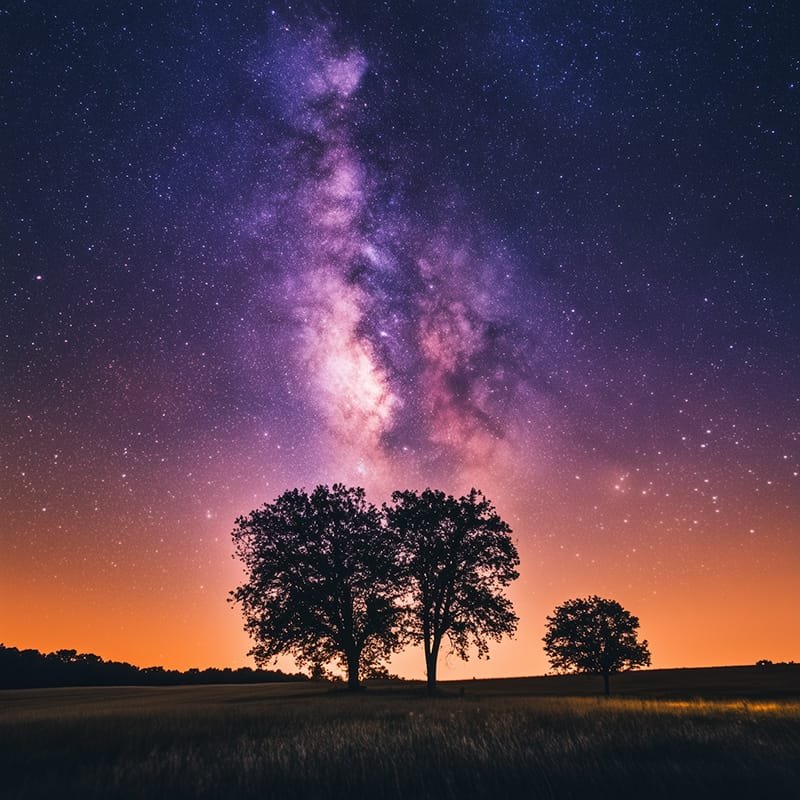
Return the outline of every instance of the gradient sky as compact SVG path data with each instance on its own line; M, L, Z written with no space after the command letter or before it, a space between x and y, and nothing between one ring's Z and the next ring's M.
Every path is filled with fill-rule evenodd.
M522 575L510 591L521 619L518 637L493 648L489 662L442 659L440 678L540 674L548 668L541 647L545 615L566 598L596 593L616 599L640 618L656 668L800 659L800 421L799 6L792 2L621 2L145 3L44 3L13 0L0 10L1 136L0 642L45 650L69 647L146 666L235 666L248 663L240 614L225 598L242 577L229 541L234 519L292 487L338 482L362 485L377 505L398 488L482 489L515 531ZM423 657L410 651L393 662L401 675L422 675Z

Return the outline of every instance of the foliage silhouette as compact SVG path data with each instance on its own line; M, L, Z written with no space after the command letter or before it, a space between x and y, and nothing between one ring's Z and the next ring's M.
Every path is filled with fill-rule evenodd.
M237 519L233 535L236 553L245 566L248 579L231 593L233 602L241 604L246 630L256 643L250 652L259 664L267 664L280 654L291 654L299 664L320 665L336 659L347 672L349 690L360 688L359 676L395 650L399 644L397 595L399 583L396 541L382 523L381 511L366 501L363 489L336 484L331 487L318 486L310 495L301 489L287 491L270 504Z
M247 684L269 682L301 681L309 679L303 674L288 674L278 670L253 670L249 666L236 669L226 668L191 669L184 672L157 666L140 668L126 662L106 661L93 653L80 653L73 649L64 649L45 654L33 649L18 649L0 644L0 689L57 687L66 686L112 686L119 685L154 686L196 684Z
M640 642L636 639L640 621L616 601L593 596L568 600L556 608L553 615L547 617L547 630L544 639L544 649L554 669L559 672L576 671L603 676L605 694L610 695L610 675L624 670L650 665L650 654L647 640Z
M403 630L412 641L422 642L425 655L428 691L435 691L438 654L445 636L454 653L466 661L470 645L476 646L479 657L488 657L488 641L515 632L518 620L511 603L501 591L518 577L519 556L510 535L511 529L496 513L491 503L476 488L458 500L439 491L427 489L420 493L412 491L395 492L392 496L394 507L384 506L388 526L400 543L405 595L408 601Z

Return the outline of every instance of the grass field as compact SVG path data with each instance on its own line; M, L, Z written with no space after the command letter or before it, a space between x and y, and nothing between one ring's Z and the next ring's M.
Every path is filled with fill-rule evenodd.
M796 798L800 795L800 686L794 685L796 670L783 676L742 668L715 672L703 670L657 671L618 676L615 689L626 694L608 699L577 694L598 689L597 682L584 678L473 681L443 686L450 693L430 700L416 686L383 684L353 697L314 683L247 686L17 690L0 692L0 797L17 798L711 798L715 797Z

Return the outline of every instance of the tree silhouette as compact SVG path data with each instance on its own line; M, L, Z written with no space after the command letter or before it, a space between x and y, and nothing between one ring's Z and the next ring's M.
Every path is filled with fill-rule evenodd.
M492 505L479 491L472 489L469 494L458 499L435 490L427 489L420 493L412 491L395 492L392 497L395 506L384 508L388 525L399 541L408 604L405 629L411 640L423 643L429 692L435 691L438 653L443 640L447 638L454 653L466 661L469 645L476 646L479 658L488 656L488 639L498 640L505 634L514 634L518 620L511 603L501 591L518 577L519 556L510 536L511 529L496 513Z
M281 654L291 654L299 664L324 664L336 659L347 671L349 689L359 688L359 675L365 667L387 656L398 644L396 624L399 615L395 600L397 589L396 547L390 533L383 527L380 511L366 501L364 490L336 484L331 487L319 486L309 495L303 490L289 490L272 502L237 520L233 535L236 553L247 570L247 581L231 592L232 600L241 605L246 630L256 643L250 652L261 665Z
M21 650L0 644L0 689L67 686L162 685L230 683L252 683L308 680L307 676L300 674L286 674L281 671L255 670L245 667L234 670L210 668L199 670L195 668L182 672L158 666L140 668L125 662L107 661L92 653L79 653L73 649L64 649L45 654L33 649Z
M647 640L639 642L637 638L639 620L615 601L593 596L568 600L556 608L553 615L547 617L547 630L544 640L546 653L554 670L561 672L577 671L603 676L605 695L610 694L610 675L624 670L650 665L651 659Z

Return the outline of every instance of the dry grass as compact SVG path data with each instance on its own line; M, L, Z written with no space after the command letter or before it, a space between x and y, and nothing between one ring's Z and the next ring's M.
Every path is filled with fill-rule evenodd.
M412 689L375 688L357 697L331 692L315 684L290 685L6 691L0 695L0 765L6 798L441 798L796 797L800 779L800 701L731 698L715 700L526 696L511 682L469 682L466 693L430 699Z

